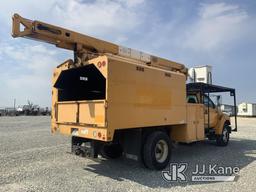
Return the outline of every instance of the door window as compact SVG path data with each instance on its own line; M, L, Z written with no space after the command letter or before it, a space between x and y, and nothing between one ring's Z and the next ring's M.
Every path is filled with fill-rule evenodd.
M214 108L215 108L215 106L211 99L208 98L208 96L204 95L203 100L204 105L208 107L208 103L209 103L209 107Z
M197 98L195 95L190 95L188 96L187 97L187 102L190 103L198 103Z

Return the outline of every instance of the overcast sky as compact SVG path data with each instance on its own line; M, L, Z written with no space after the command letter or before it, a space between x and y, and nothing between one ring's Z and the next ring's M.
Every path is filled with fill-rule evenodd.
M28 100L43 106L50 106L51 98L51 77L53 68L65 60L72 57L72 53L47 44L20 38L15 39L11 38L11 17L13 13L18 13L24 17L47 22L100 38L166 58L182 63L189 67L200 65L213 65L213 83L236 88L238 96L238 101L256 102L256 0L228 0L224 1L212 0L203 1L195 0L81 0L49 0L45 1L29 0L0 0L0 80L1 84L0 95L0 107L13 105L13 99L16 98L18 105L26 104Z

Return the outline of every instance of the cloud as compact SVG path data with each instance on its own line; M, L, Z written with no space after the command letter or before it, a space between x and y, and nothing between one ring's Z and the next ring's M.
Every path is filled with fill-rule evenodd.
M248 18L248 15L246 11L242 10L239 6L235 5L229 5L225 3L218 3L214 4L201 4L198 14L199 19L188 28L185 36L184 47L189 48L196 51L210 51L223 48L225 44L230 43L234 40L241 37L242 32L244 23Z
M251 17L246 10L242 9L241 6L235 4L219 3L212 3L208 4L198 4L194 7L190 7L191 12L188 13L189 8L183 5L178 12L175 7L170 9L171 15L163 15L154 13L154 17L146 17L147 21L144 23L147 27L143 34L139 36L136 40L131 43L132 46L145 51L191 66L197 64L210 64L213 57L217 54L221 57L226 55L223 53L233 48L246 39L253 39L247 35L248 31L253 31L252 29L255 23L250 24Z
M1 85L1 92L6 92L5 97L9 96L6 100L10 102L10 99L16 98L19 104L25 104L28 99L32 100L33 102L38 103L45 105L49 105L51 98L51 78L54 67L61 62L56 51L50 50L45 46L41 45L32 45L28 44L18 45L20 44L15 45L1 44L0 51L0 62L5 64L1 68L0 72L1 74L0 79ZM1 106L6 104L1 101Z
M217 17L222 15L229 14L231 10L232 11L236 14L239 7L238 5L230 5L223 3L217 3L213 4L201 4L201 6L199 10L199 15L203 18L207 18L205 19Z
M141 24L144 20L144 12L146 4L143 0L87 0L52 0L37 2L39 1L29 0L25 2L14 0L10 2L6 1L0 1L0 5L1 9L0 18L1 23L10 31L11 23L11 17L15 12L27 18L39 20L74 30L79 32L84 33L118 42L127 39L127 35L129 31L133 30Z
M97 0L92 2L84 1L71 0L63 1L58 0L52 8L53 18L57 19L58 21L62 21L61 25L83 33L95 35L99 37L106 37L111 40L120 42L127 39L125 36L128 32L134 29L142 23L143 12L139 11L138 7L145 1L141 0L134 0L130 1L120 0Z

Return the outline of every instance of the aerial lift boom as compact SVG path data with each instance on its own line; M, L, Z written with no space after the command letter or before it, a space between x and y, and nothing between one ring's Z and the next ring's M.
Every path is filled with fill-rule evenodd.
M23 37L41 41L56 45L58 47L74 51L74 57L75 63L79 62L79 63L83 62L88 59L89 56L96 55L107 54L111 54L134 59L144 62L148 65L172 71L177 71L182 73L187 74L187 69L184 65L171 61L155 56L150 55L139 51L121 46L102 40L98 39L85 35L66 29L38 21L34 21L24 18L17 14L14 14L12 18L13 19L12 36L15 37ZM20 30L22 26L24 30Z

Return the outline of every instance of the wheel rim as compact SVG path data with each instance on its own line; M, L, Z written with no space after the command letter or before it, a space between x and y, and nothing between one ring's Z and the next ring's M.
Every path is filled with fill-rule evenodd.
M223 141L226 142L228 142L229 138L229 134L227 129L225 128L223 131L222 138L223 136Z
M162 163L167 159L168 154L169 150L168 152L168 147L167 142L163 140L159 140L155 147L155 157L157 162Z

